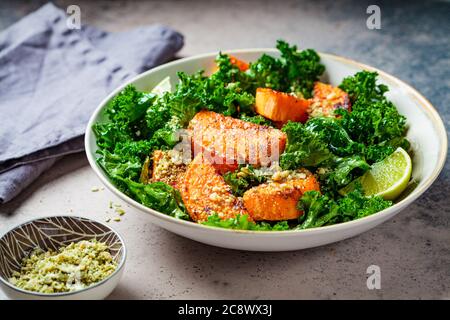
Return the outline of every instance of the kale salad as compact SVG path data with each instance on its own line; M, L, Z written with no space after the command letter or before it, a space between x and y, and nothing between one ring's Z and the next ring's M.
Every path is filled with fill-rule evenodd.
M309 49L301 51L281 40L276 45L280 53L278 58L265 54L255 61L243 61L233 56L219 53L216 58L216 68L206 73L201 70L194 74L178 73L179 83L172 89L168 78L150 92L141 92L131 85L127 86L108 103L105 109L107 120L96 123L93 127L97 143L98 163L117 188L143 205L173 217L215 227L262 231L278 231L315 228L359 219L388 208L405 189L411 178L410 144L406 138L407 126L406 119L386 96L388 87L378 82L376 72L362 71L345 78L337 87L323 82L325 67L316 51ZM259 156L250 161L249 147L230 154L220 148L223 141L240 144L244 136L262 148L277 146L266 162ZM189 138L189 155L180 154L177 147L182 139L180 132ZM208 155L214 154L216 158L232 160L216 164ZM247 132L258 132L257 138Z

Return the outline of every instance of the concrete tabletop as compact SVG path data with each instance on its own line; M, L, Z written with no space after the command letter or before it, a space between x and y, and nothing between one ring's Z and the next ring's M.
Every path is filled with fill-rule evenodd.
M315 298L326 299L429 298L450 299L450 173L448 161L440 177L421 198L394 218L374 229L351 239L321 247L302 251L278 253L253 253L216 248L182 238L151 224L148 216L133 211L107 190L92 192L90 188L102 185L88 165L84 154L64 158L43 175L15 200L0 207L0 233L26 220L52 214L74 214L102 220L113 215L108 202L121 203L127 212L121 222L109 222L124 236L129 252L125 274L120 284L109 298L116 299L290 299ZM114 32L157 22L171 26L185 35L185 45L179 56L188 56L200 53L234 48L273 47L276 39L282 38L298 45L349 57L382 69L411 84L426 96L438 110L448 129L450 116L450 22L450 3L444 1L422 4L409 2L404 7L381 4L381 29L369 30L366 25L368 4L360 1L319 2L267 1L263 2L243 1L130 2L122 1L65 1L55 1L62 8L75 3L81 7L82 21ZM5 0L0 5L0 29L4 29L21 17L40 6L39 2ZM369 290L366 285L367 269L371 265L378 265L381 271L381 290ZM6 297L0 291L0 300Z

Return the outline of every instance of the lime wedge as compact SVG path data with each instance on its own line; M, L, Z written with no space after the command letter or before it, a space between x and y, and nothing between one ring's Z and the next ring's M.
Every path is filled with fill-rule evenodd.
M406 188L411 177L412 169L412 162L410 157L404 149L398 148L395 152L383 160L372 165L372 168L362 176L356 179L338 192L343 195L344 195L354 190L356 183L360 182L366 196L370 196L375 195L380 196L387 200L393 200L401 194Z
M172 89L170 81L170 77L167 77L165 78L153 88L151 92L159 96L161 96L166 92L168 92Z

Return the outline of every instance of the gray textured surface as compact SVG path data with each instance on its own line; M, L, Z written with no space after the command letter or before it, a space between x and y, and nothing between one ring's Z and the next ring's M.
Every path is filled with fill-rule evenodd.
M88 121L96 106L113 90L128 79L142 72L171 60L183 45L183 38L181 34L161 25L151 25L121 32L108 32L88 25L78 32L68 29L66 21L66 12L48 3L0 34L0 95L1 99L0 112L5 119L0 130L0 203L6 203L22 191L42 173L55 163L55 158L82 151L84 147L83 135Z
M181 238L152 225L146 215L132 212L128 209L123 221L114 225L123 235L129 247L128 266L121 284L111 297L120 299L137 298L330 298L334 299L351 298L450 298L450 237L449 166L448 161L443 173L426 194L396 217L371 231L346 241L310 250L282 253L250 253L214 248ZM409 2L404 8L381 4L382 30L368 30L365 25L367 3L345 1L334 4L330 2L214 2L121 2L56 1L61 5L79 3L85 21L109 30L124 30L138 25L160 22L170 25L185 35L186 45L180 54L184 56L221 49L273 46L276 39L282 38L302 46L343 55L375 66L395 75L416 87L436 106L448 129L450 113L450 45L449 2L428 2L424 5ZM90 187L101 184L89 168L83 155L76 155L63 160L14 202L0 208L0 232L31 217L52 214L80 214L100 219L107 217L109 199L120 203L108 190L92 193ZM0 29L5 27L37 6L28 2L2 1L0 12ZM367 290L366 285L366 269L371 263L381 267L381 290Z

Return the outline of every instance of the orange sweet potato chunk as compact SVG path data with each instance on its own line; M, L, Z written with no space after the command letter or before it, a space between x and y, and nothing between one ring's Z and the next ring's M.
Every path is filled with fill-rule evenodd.
M314 175L308 172L304 178L296 178L282 182L271 182L262 184L246 191L243 196L243 202L251 217L256 221L266 220L273 221L296 219L304 213L297 208L297 204L302 195L307 191L314 190L319 191L319 184Z
M194 159L189 165L181 184L180 190L183 201L188 212L193 221L200 222L207 221L208 217L214 214L218 214L221 219L235 218L238 215L249 215L243 204L242 199L237 197L232 194L231 189L217 169L209 160L200 153Z
M256 92L255 108L257 113L271 120L276 122L281 126L289 121L301 122L305 122L308 117L307 111L310 104L310 100L298 98L290 94L273 90L269 88L258 88Z
M314 86L313 93L313 97L311 100L311 104L308 112L311 117L326 116L334 117L334 110L340 108L351 111L351 105L349 97L347 93L341 89L337 87L327 84L320 82L316 82Z
M230 55L230 62L238 67L240 71L245 71L249 69L249 64L246 62L235 57Z
M213 155L215 159L214 164L219 165L221 160L223 165L221 169L222 173L232 170L235 170L238 163L248 163L256 166L267 165L279 159L279 155L284 151L286 143L286 135L277 129L244 121L213 112L204 110L196 114L189 124L189 131L191 129L193 154L206 153Z

